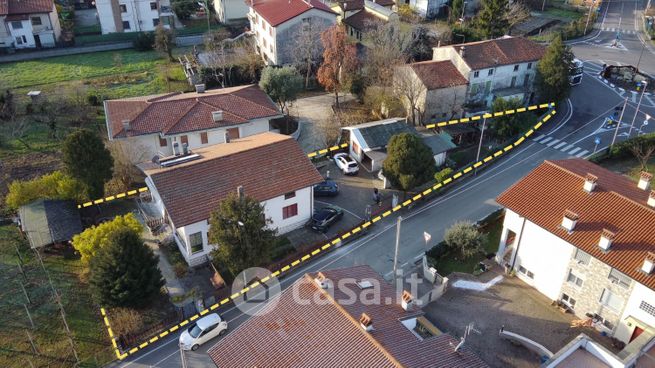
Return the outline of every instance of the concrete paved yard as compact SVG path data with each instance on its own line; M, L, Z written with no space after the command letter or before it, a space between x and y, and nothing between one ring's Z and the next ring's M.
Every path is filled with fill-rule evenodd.
M541 344L553 352L557 351L582 332L590 333L576 328L569 328L569 324L575 317L571 314L563 314L550 304L550 300L518 279L505 277L503 280L485 291L474 291L450 287L443 297L424 308L429 318L440 328L450 332L459 337L463 335L466 325L473 322L475 327L481 334L472 333L465 343L472 348L492 367L539 367L539 357L522 347L514 345L508 341L500 338L498 334L500 329L504 325L506 330L520 334ZM486 282L501 274L494 269L482 275L477 281ZM470 276L471 280L478 279Z

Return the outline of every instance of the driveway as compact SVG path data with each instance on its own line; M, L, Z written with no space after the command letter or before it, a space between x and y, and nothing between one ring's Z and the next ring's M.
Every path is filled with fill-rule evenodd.
M334 102L334 94L323 93L317 95L301 98L293 102L289 109L291 115L298 118L300 126L300 136L298 141L305 152L310 152L327 147L327 143L324 132L326 128L332 121L333 111L331 106ZM340 97L340 102L344 102L352 99L352 95L344 95Z
M427 305L424 309L428 317L437 326L457 336L462 336L465 328L470 323L474 323L474 327L481 334L471 333L466 342L484 360L492 367L538 367L540 363L539 357L526 349L500 338L498 334L501 326L505 326L505 330L517 333L533 340L543 345L552 352L556 352L582 332L590 334L587 329L569 328L570 322L577 318L571 314L564 314L551 305L551 301L516 277L504 277L501 281L484 291L476 291L452 287L455 280L451 280L449 290L438 300ZM500 268L495 268L477 278L467 274L461 277L472 281L487 282L501 274Z

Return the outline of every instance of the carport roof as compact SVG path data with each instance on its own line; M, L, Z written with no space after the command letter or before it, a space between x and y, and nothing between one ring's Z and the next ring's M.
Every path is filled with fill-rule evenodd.
M405 119L391 118L343 128L352 132L356 138L361 148L364 152L381 148L386 147L390 138L396 134L407 133L417 134L416 130L409 126L405 121Z
M36 248L59 242L68 241L75 235L83 231L79 212L76 205L73 201L65 200L39 200L19 208L19 214L21 225L21 230L25 232L32 248Z

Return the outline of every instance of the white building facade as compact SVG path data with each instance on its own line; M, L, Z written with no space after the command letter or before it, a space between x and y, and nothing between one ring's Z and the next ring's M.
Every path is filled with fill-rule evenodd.
M230 23L235 21L242 20L246 19L249 11L249 8L245 1L241 0L214 0L214 9L216 13L216 18L219 22L224 23Z
M154 0L150 1L130 0L98 0L96 3L97 12L101 27L102 34L128 32L143 32L154 31L160 23L167 28L174 27L174 14L169 0Z
M53 2L37 2L29 0L23 2L15 1L8 1L7 11L0 14L0 48L13 48L18 49L55 47L61 34L61 28L57 11Z

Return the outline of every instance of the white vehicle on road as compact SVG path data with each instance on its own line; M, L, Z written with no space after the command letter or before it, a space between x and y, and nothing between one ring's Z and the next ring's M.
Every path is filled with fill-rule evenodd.
M353 159L346 153L339 153L334 156L334 160L338 168L345 174L352 174L354 175L358 173L359 169L357 162Z
M217 336L222 336L227 332L228 326L226 321L222 320L218 314L214 313L201 318L191 325L180 335L179 342L181 349L196 351L199 346Z

